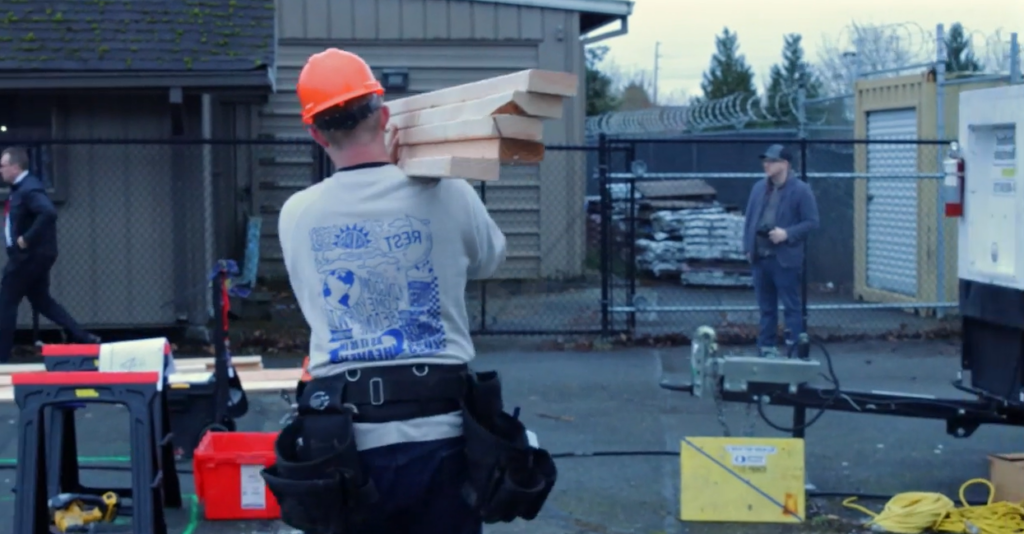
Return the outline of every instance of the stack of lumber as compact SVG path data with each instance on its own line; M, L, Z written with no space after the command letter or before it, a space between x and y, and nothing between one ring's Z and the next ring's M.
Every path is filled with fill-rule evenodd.
M232 362L246 392L271 391L294 388L301 375L301 368L267 370L263 368L261 356L233 356ZM45 371L45 364L14 364L0 365L0 402L13 401L13 389L11 385L11 375L23 372L38 372ZM214 358L185 358L175 360L175 373L182 374L207 373L214 370ZM174 374L169 379L173 379Z
M391 132L389 142L397 142L400 167L411 176L434 178L461 178L471 180L490 181L499 179L501 165L509 163L539 163L544 158L543 119L561 119L563 111L563 99L577 95L578 77L569 73L538 70L525 70L520 72L386 102L392 115L388 125Z

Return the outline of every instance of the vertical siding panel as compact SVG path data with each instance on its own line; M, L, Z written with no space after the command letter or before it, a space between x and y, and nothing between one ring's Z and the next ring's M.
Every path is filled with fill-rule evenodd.
M467 1L456 1L448 0L449 14L449 35L452 40L468 39L472 38L474 34L473 26L474 22L473 17L474 9L480 5Z
M305 7L304 13L305 25L305 37L312 39L327 39L330 35L330 22L329 13L330 11L329 0L303 0Z
M541 277L577 272L582 266L571 265L570 259L571 255L564 252L575 246L571 242L581 227L585 225L585 219L582 214L582 197L572 198L573 187L568 184L580 173L585 173L578 153L564 151L551 151L542 163L540 185L540 243ZM572 14L567 12L546 10L543 17L543 40L539 46L540 69L567 71L571 66L567 54L571 34L567 30ZM574 111L574 99L566 99L564 103L564 117L558 121L545 121L545 138L549 144L564 143L570 137L569 130L576 119Z
M331 38L343 40L354 38L354 7L353 3L358 0L330 0L330 11L329 16L330 18Z
M377 7L377 38L384 40L396 40L402 38L402 21L405 15L404 10L403 0L375 0ZM361 20L356 23L361 24Z
M543 37L543 12L540 8L526 7L519 7L520 25L520 35L523 40L541 40Z
M304 0L277 0L277 10L279 38L284 39L301 38L305 37L305 17L304 12L305 8L305 4Z
M354 30L353 35L355 39L377 39L377 33L378 7L376 2L363 0L355 0L353 7L353 16Z
M410 40L421 40L425 38L426 32L426 20L425 22L426 11L425 0L403 0L402 27L402 38Z
M448 0L426 0L424 17L426 26L425 35L425 39L445 39L449 38L449 4Z
M472 3L472 37L475 39L495 39L497 35L497 5L485 3Z
M520 38L520 10L518 6L502 5L498 5L496 16L497 31L496 38L500 40L514 40Z

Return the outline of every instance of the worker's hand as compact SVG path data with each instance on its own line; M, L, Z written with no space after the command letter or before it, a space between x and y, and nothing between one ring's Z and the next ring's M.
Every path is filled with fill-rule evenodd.
M18 247L22 249L26 249L27 248L27 244L23 237L19 236L17 239L17 243Z
M389 156L390 161L396 165L399 165L400 153L398 138L398 129L391 126L389 126L386 132L386 140L388 148Z
M788 234L784 229L776 227L769 232L768 236L772 243L777 244L784 242L788 238Z

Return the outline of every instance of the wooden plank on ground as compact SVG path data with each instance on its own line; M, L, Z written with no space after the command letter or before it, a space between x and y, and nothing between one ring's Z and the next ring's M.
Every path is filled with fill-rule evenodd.
M470 83L390 101L387 104L392 114L400 114L475 100L511 91L520 91L567 97L576 96L578 89L578 77L570 73L532 69Z
M545 148L543 143L534 142L511 139L487 139L423 145L399 146L400 159L432 158L449 156L453 157L495 159L503 163L538 163L543 160Z
M407 146L485 139L512 139L536 142L542 142L544 125L541 119L508 115L496 115L479 118L414 127L399 132L398 139L400 145Z
M461 178L469 180L486 181L494 181L500 179L501 163L499 159L477 158L465 158L446 156L437 157L410 159L401 162L401 168L408 176L430 178Z
M563 115L563 98L558 96L514 91L510 91L475 100L400 114L393 114L389 121L389 126L399 129L404 129L496 115L513 115L526 116L544 119L560 119Z

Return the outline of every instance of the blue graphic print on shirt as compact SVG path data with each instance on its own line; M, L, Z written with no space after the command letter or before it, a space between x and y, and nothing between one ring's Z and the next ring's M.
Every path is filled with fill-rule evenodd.
M354 224L315 227L310 231L311 247L322 282L322 295L331 335L330 362L393 360L434 355L446 348L446 337L441 315L438 280L431 260L432 240L430 221L407 216L386 223L378 221L364 221Z

